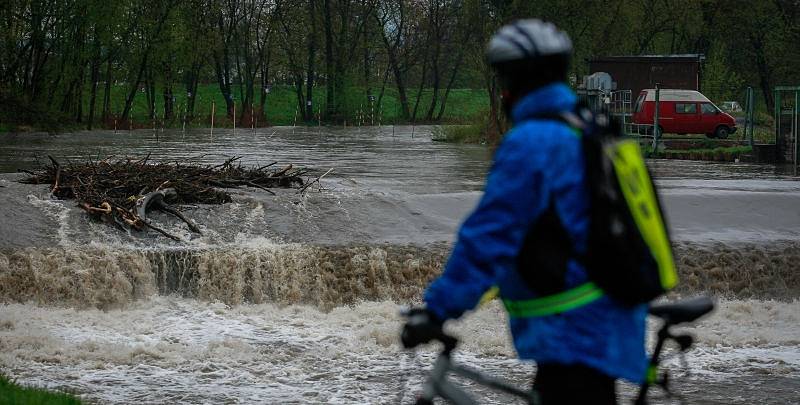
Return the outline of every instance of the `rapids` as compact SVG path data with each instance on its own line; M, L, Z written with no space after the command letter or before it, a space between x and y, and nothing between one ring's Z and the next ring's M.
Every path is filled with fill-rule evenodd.
M73 390L99 403L256 402L409 403L436 351L431 346L415 355L398 349L398 306L419 302L422 291L446 260L457 226L477 201L491 154L483 147L431 143L430 128L386 127L338 129L278 128L216 132L212 139L206 131L162 132L157 141L152 131L90 132L54 136L30 134L13 136L0 145L0 173L28 167L39 157L52 153L58 160L153 154L152 159L217 163L235 154L251 165L276 161L332 172L319 189L301 196L292 190L278 190L275 197L256 190L237 191L231 205L186 207L186 214L202 226L203 236L194 235L169 217L153 216L162 226L185 239L178 243L149 234L128 234L101 223L89 222L73 202L50 200L46 187L16 183L19 174L0 174L0 370L26 383ZM694 403L788 403L800 398L800 302L800 276L796 271L800 256L800 185L784 168L746 164L726 165L701 162L651 161L659 186L672 230L682 283L675 296L709 292L721 299L719 311L688 330L697 335L699 344L690 354L688 374L676 359L667 366L678 377L674 386ZM463 338L459 360L527 385L535 367L515 361L501 308L491 304L452 326ZM509 399L483 392L487 402L504 402ZM623 386L623 396L632 396L632 387Z

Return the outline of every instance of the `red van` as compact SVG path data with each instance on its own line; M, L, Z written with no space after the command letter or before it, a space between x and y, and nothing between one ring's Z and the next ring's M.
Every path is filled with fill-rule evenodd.
M706 97L698 91L690 90L662 89L659 95L659 124L662 133L690 134L705 134L711 138L726 138L737 130L735 119L730 115L722 111ZM653 125L655 106L655 89L642 90L635 104L632 120L634 124L640 124Z

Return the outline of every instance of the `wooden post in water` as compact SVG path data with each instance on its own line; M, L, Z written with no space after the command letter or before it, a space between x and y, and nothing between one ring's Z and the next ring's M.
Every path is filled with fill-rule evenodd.
M255 117L254 110L252 104L250 106L250 111L251 117L250 115L251 121L251 128L253 132L254 136L255 134L255 126L254 115Z
M114 133L116 136L117 132L117 120L118 119L114 118Z
M215 112L215 104L212 100L211 113L211 125L210 134L213 139L214 120Z
M183 121L182 124L182 136L185 137L186 122L187 118L188 111L188 105L184 107Z
M236 105L234 100L233 105L233 134L235 137L236 129Z

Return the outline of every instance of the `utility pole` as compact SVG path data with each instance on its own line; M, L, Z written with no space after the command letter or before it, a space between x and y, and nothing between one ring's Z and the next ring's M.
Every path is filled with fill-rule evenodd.
M657 154L658 141L660 136L659 117L660 107L660 83L656 83L655 88L655 106L654 117L653 140L653 156L656 156Z

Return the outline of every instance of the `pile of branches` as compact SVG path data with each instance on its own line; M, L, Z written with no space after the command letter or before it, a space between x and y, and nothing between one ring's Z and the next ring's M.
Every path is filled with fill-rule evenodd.
M78 201L78 206L90 214L93 218L117 225L123 229L143 230L148 227L176 241L181 239L158 227L147 218L148 211L154 209L170 214L185 222L193 232L202 233L198 227L175 208L173 204L221 204L233 201L230 194L225 189L249 186L274 194L269 188L294 188L306 190L302 176L307 171L292 166L276 167L277 162L259 167L244 167L237 162L238 156L216 166L206 166L189 164L149 162L149 157L135 161L130 159L93 161L63 165L49 155L49 163L39 170L33 171L22 170L30 176L20 181L29 184L49 184L52 196L61 199L74 199Z

